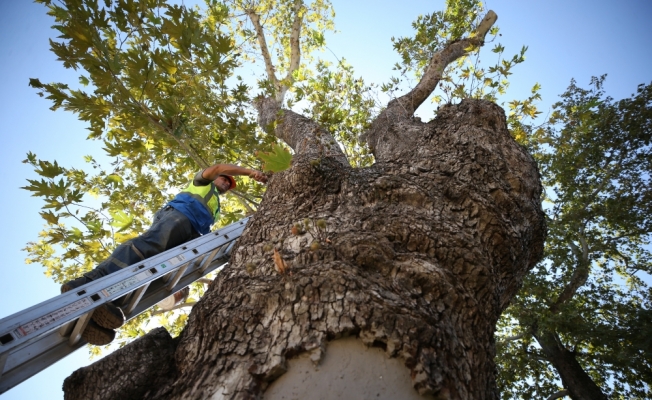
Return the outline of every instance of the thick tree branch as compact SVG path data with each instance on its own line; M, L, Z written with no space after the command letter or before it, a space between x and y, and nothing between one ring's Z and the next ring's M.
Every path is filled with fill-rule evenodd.
M314 121L290 110L282 109L276 99L270 98L258 98L253 102L258 112L258 122L260 127L268 133L274 135L289 145L296 154L305 154L314 159L320 159L324 157L337 159L342 165L349 166L347 159L332 135L321 127Z
M551 362L560 376L564 387L568 390L568 395L574 400L606 400L607 398L601 390L577 361L574 353L565 347L556 333L549 331L541 331L534 335L546 356L548 361Z
M411 91L397 100L411 117L416 110L430 95L434 90L441 79L444 71L447 66L459 58L468 54L471 50L483 45L486 35L497 19L496 13L490 10L486 15L476 30L470 37L449 43L440 51L433 56L422 78L412 91Z
M265 63L268 79L272 82L275 92L275 100L281 105L286 93L292 85L294 72L299 68L301 60L300 39L303 15L302 10L303 4L303 0L295 0L293 6L293 21L289 39L290 45L290 55L289 66L286 77L280 82L276 74L276 69L272 61L265 36L264 29L260 21L260 16L252 9L247 10L246 13L253 25L255 30L258 43Z
M497 15L491 9L484 18L474 33L467 38L447 43L443 49L434 54L419 83L408 93L396 99L390 101L386 109L382 111L374 121L368 133L364 135L372 151L377 159L385 159L393 153L392 141L401 140L405 138L391 138L388 134L391 126L397 122L410 119L416 110L430 95L435 89L440 81L447 66L459 58L467 54L474 49L484 44L484 38L497 19ZM382 143L386 147L382 149L378 146Z
M254 26L262 55L264 59L268 76L274 85L275 93L273 98L259 98L254 101L254 105L258 112L258 122L261 129L276 136L287 143L297 154L303 154L315 159L320 159L324 157L335 158L343 165L349 166L345 155L331 134L323 129L313 121L290 110L282 110L281 108L285 94L292 85L294 72L299 68L301 60L300 40L303 15L302 9L304 5L302 0L294 0L293 7L293 20L289 39L290 45L290 59L286 77L280 82L276 76L276 70L271 59L260 18L253 9L246 12Z
M300 39L301 27L303 15L301 11L303 4L302 0L295 0L293 7L294 17L290 37L290 47L291 51L289 67L286 77L281 84L281 89L279 93L277 93L277 101L282 102L285 94L293 82L293 73L299 68L301 59Z
M581 249L577 247L574 243L570 242L570 246L577 258L576 267L572 274L571 279L558 298L550 308L551 312L555 314L559 311L559 307L567 302L576 294L577 290L585 284L588 279L590 268L589 254L590 252L588 244L584 234L584 230L582 227L578 236L581 245Z

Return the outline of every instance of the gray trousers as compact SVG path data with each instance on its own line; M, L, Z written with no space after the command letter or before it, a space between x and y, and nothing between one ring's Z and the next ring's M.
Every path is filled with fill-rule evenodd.
M101 263L93 270L83 275L90 279L94 280L120 270L128 266L139 262L200 236L192 226L189 219L182 213L170 206L167 206L155 213L152 226L143 234L119 245L107 259Z

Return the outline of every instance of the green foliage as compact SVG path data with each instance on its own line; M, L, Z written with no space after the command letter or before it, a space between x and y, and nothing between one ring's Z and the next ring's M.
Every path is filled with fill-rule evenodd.
M363 79L355 76L353 68L342 59L333 70L331 63L319 59L315 67L316 74L305 81L295 85L294 92L295 97L287 103L291 107L298 102L307 101L309 105L302 110L303 115L313 119L322 127L330 132L340 144L352 166L357 167L370 166L374 159L365 143L361 141L360 137L369 127L375 116L379 111L372 97L372 86L366 85Z
M101 5L95 0L59 2L42 1L55 19L54 28L61 33L59 42L51 41L52 49L66 67L83 71L79 80L87 89L72 88L63 83L43 84L37 79L30 79L30 85L53 102L52 109L62 108L77 114L80 119L89 123L89 139L103 140L106 154L114 159L108 170L90 157L86 158L90 168L66 169L53 162L39 160L31 153L27 159L41 179L31 180L26 188L45 200L47 212L41 213L48 226L41 234L43 241L28 244L29 260L36 263L46 260L38 254L50 254L50 249L38 249L42 245L55 243L72 247L67 238L78 238L76 253L89 254L88 242L100 243L104 254L119 242L140 232L148 225L150 214L170 198L169 190L183 187L194 172L215 162L228 162L255 165L254 151L267 148L273 141L257 134L244 106L248 100L247 87L237 80L229 88L226 84L238 62L232 39L223 32L227 9L215 3L201 16L198 11L156 0L129 1L121 0ZM47 272L58 280L64 280L92 266L98 258L94 255L75 262L62 258ZM250 184L239 188L250 189L254 198L260 195L260 187ZM64 224L68 220L84 233L81 237ZM110 226L121 228L122 235L116 236ZM137 217L127 222L127 215Z
M110 225L114 227L118 228L118 232L126 230L133 222L133 217L126 214L123 210L118 210L114 212L110 212L113 221Z
M262 22L270 55L270 60L274 66L276 77L288 86L305 79L310 73L309 64L313 61L312 54L317 51L325 48L324 36L326 32L334 30L333 18L335 13L329 0L316 0L308 2L301 2L300 13L302 17L301 34L299 38L301 61L296 71L289 77L288 73L291 69L291 34L296 0L226 0L230 14L231 20L229 30L236 41L241 55L247 61L253 63L259 62L260 49L255 28L251 22L247 13L251 11L257 14ZM259 80L259 86L267 96L272 94L275 90L267 78Z
M549 230L544 260L527 276L522 290L504 314L499 326L503 336L498 338L499 382L506 398L546 398L560 389L558 378L532 334L546 332L555 333L566 348L573 351L577 360L608 397L618 398L650 398L652 381L652 313L650 309L652 291L646 283L652 272L652 259L649 246L652 229L651 157L652 125L652 85L640 85L632 98L615 101L602 92L604 77L592 79L590 90L579 88L573 81L554 108L548 123L527 136L527 144L539 163L546 191L545 202ZM508 335L520 336L515 340L505 340Z
M473 34L474 30L486 13L483 3L478 0L446 0L446 10L420 16L412 24L416 34L412 37L392 38L394 48L401 57L401 63L396 65L394 69L400 73L401 78L395 77L381 86L381 90L393 96L402 89L405 81L411 82L410 71L418 79L422 76L434 54L442 49L447 44ZM522 47L519 53L507 59L503 55L505 48L499 43L495 43L491 51L499 57L494 65L483 67L479 58L480 47L471 50L467 56L460 58L445 69L438 87L431 100L438 105L455 102L465 98L477 98L497 102L500 96L505 95L509 86L508 77L513 74L513 67L525 61L526 46ZM540 114L535 104L540 98L540 84L534 84L531 96L523 100L513 100L508 102L509 111L508 120L511 129L516 137L524 136L522 121L526 117L534 118ZM491 43L499 36L499 28L495 25L489 32L486 42Z
M227 34L228 9L216 2L201 12L178 5L170 5L161 0L123 0L100 2L93 0L55 2L40 0L54 19L59 38L50 42L51 48L65 67L80 71L79 84L53 83L46 84L35 78L30 79L30 85L52 102L52 109L71 111L88 124L89 140L101 140L110 163L103 165L92 156L84 157L87 165L81 168L64 168L55 161L40 160L30 152L25 161L33 166L38 178L29 180L24 188L45 201L41 214L45 224L38 239L27 244L27 262L43 264L46 274L58 282L67 281L92 268L108 256L116 245L141 233L149 226L152 214L184 186L196 171L217 162L254 166L258 163L254 156L255 151L268 149L275 140L255 131L255 124L246 108L249 101L247 86L232 75L239 62L234 40ZM238 186L241 197L230 196L222 202L223 224L242 218L242 203L256 204L264 188L250 180L244 179Z
M289 168L292 160L292 155L288 149L281 145L273 144L271 152L258 152L256 156L264 162L262 170L266 172L280 172Z

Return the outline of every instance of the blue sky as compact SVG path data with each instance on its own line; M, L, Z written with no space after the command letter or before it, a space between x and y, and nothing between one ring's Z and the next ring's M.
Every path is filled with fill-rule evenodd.
M5 192L0 198L3 228L0 232L1 265L0 296L3 305L0 318L56 296L59 292L58 285L44 276L42 266L24 264L26 254L21 250L28 241L36 240L42 224L38 213L42 204L28 192L20 189L34 174L29 166L21 163L29 150L43 159L54 160L65 166L84 167L83 155L101 153L101 143L86 141L85 126L72 115L63 111L52 112L48 101L37 96L36 91L28 86L29 78L38 78L45 82L77 83L77 74L62 67L49 50L48 38L57 36L49 27L52 23L43 6L24 0L0 0L0 74L3 78L0 95L0 120L2 124L2 145L0 149L0 167L3 171ZM591 76L608 73L605 91L616 99L631 95L638 84L652 81L652 47L648 44L652 33L652 2L648 0L604 1L589 0L559 1L492 0L486 5L497 13L502 36L499 40L506 48L506 55L514 54L524 45L529 46L525 63L517 66L511 78L510 97L524 98L536 81L542 84L540 109L545 112L574 77L582 87L587 85ZM362 0L355 1L333 0L336 12L336 26L340 33L328 38L328 46L339 58L344 57L367 82L385 82L392 73L391 68L399 59L392 50L390 37L411 35L411 22L419 15L443 8L444 0L394 2ZM62 399L62 380L76 369L89 363L87 351L81 350L3 395L1 399ZM494 60L492 53L485 49L486 64Z

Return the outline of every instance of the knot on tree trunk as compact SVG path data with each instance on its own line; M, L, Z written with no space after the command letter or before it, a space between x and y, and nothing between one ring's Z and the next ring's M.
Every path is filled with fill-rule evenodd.
M259 97L253 100L253 104L258 113L258 124L265 132L273 134L274 132L274 124L281 110L281 103L273 97Z

